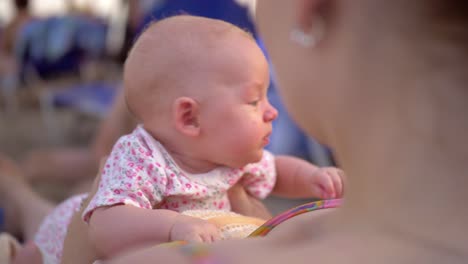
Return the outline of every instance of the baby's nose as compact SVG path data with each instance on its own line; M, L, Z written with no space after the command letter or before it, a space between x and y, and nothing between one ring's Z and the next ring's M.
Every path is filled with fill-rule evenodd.
M268 104L268 105L264 115L264 118L265 122L271 122L277 118L278 114L278 110L269 103Z

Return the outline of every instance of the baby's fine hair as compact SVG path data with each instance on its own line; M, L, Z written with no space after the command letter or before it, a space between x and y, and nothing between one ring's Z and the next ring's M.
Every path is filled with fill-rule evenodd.
M216 53L223 45L223 41L231 37L245 36L249 41L256 42L250 33L228 22L220 20L183 14L169 17L149 24L138 37L130 51L124 66L124 85L125 97L128 109L140 122L144 119L141 109L143 105L157 107L159 99L176 87L185 79L180 76L186 76L197 71L201 61L206 62L202 58Z

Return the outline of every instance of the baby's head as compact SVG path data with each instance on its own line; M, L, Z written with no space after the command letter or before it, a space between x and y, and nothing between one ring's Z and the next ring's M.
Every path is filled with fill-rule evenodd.
M271 130L271 122L278 114L265 97L269 81L268 65L262 52L249 34L231 24L218 20L184 15L167 18L149 26L134 45L125 64L124 77L125 95L129 109L151 134L165 145L168 149L194 157L198 157L216 164L237 167L259 160Z

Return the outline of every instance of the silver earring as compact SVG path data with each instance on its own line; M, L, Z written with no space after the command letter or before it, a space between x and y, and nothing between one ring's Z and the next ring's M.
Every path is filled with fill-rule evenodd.
M295 43L305 48L312 47L316 46L322 39L324 34L325 28L323 19L321 17L317 17L314 20L310 31L306 32L298 27L293 28L290 32L290 40Z
M313 35L308 33L306 33L300 29L296 28L293 28L290 33L290 40L295 43L307 48L308 47L315 46L316 41Z

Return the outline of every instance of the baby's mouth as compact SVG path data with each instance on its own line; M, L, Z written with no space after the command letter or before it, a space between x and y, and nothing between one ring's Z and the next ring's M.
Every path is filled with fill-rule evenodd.
M268 145L270 142L270 138L271 132L269 133L263 138L263 142L264 146Z

